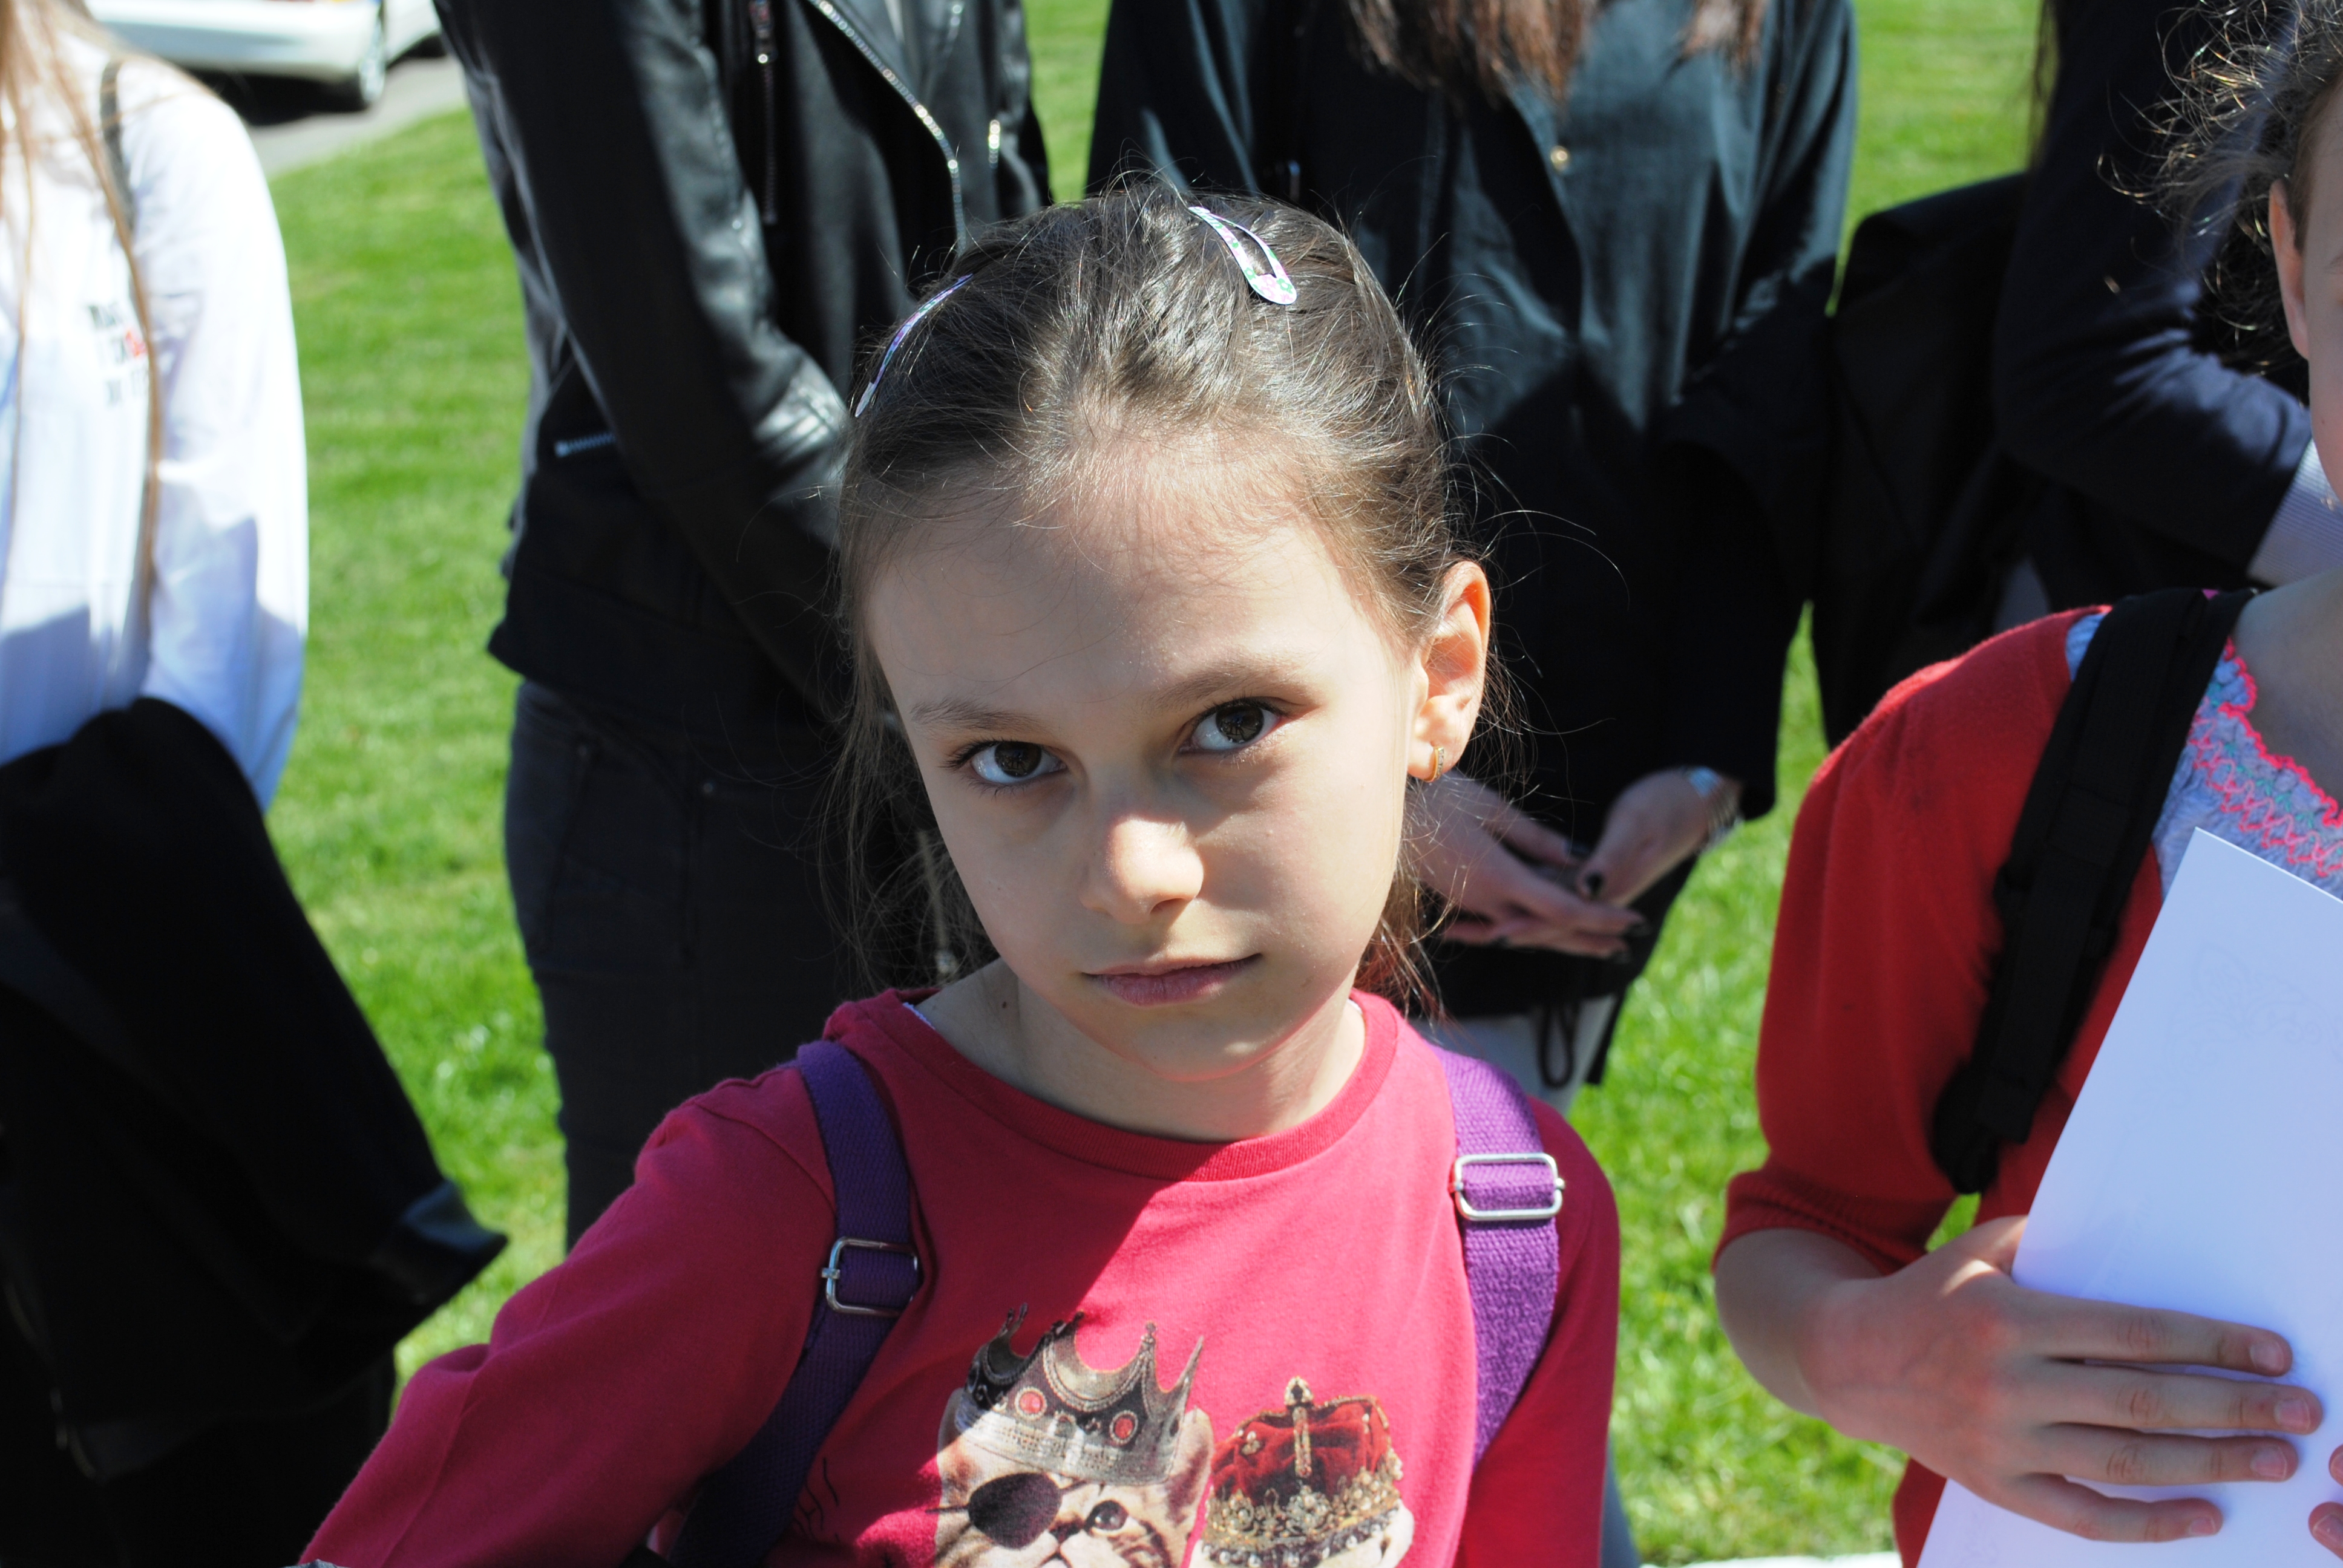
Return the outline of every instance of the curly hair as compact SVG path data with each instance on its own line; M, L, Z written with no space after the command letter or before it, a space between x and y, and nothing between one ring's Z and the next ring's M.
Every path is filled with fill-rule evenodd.
M2215 14L2215 40L2194 57L2161 131L2164 141L2157 189L2165 214L2189 236L2219 241L2205 278L2207 301L2226 358L2263 371L2283 369L2298 363L2284 321L2268 215L2271 189L2284 183L2298 228L2308 215L2316 136L2343 74L2343 2L2304 0L2298 6L2242 0Z

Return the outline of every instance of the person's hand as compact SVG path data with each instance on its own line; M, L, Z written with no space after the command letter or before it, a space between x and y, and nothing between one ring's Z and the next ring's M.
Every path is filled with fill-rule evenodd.
M1672 769L1646 775L1621 793L1609 810L1601 839L1578 871L1577 887L1584 896L1615 905L1629 904L1704 845L1711 827L1710 806L1682 770ZM1737 796L1739 786L1729 779L1724 785Z
M2052 1527L2096 1541L2147 1542L2211 1534L2220 1528L2220 1511L2206 1499L2145 1501L2110 1497L2081 1483L2166 1486L2288 1479L2298 1464L2294 1446L2278 1436L2182 1436L2182 1432L2310 1433L2323 1420L2318 1399L2300 1387L2162 1369L2197 1366L2268 1378L2290 1370L2291 1347L2275 1332L2173 1312L2106 1304L2024 1290L2008 1274L2026 1221L2016 1217L1986 1223L1892 1276L1834 1282L1815 1295L1795 1347L1800 1370L1823 1418L1846 1434L1890 1444L1993 1503ZM2337 1552L2338 1505L2324 1504L2310 1527Z
M1641 914L1584 898L1568 885L1580 870L1580 859L1566 839L1522 814L1493 789L1460 773L1451 771L1416 792L1411 809L1409 850L1413 870L1422 882L1453 906L1456 916L1440 930L1445 939L1475 945L1515 944L1600 958L1617 956L1627 950L1623 935L1644 922Z
M2328 1502L2318 1505L2309 1515L2309 1529L2313 1538L2338 1557L2343 1557L2343 1503ZM2331 1478L2343 1484L2343 1448L2338 1448L2329 1458L2328 1468Z

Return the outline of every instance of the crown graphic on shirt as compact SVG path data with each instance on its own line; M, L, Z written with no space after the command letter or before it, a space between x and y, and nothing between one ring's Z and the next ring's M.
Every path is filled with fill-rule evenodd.
M1080 1480L1122 1484L1149 1484L1168 1478L1203 1344L1200 1338L1178 1382L1167 1392L1157 1384L1157 1326L1149 1322L1133 1358L1121 1369L1095 1370L1082 1362L1074 1335L1084 1315L1052 1323L1029 1353L1018 1354L1013 1341L1027 1313L1020 1307L972 1360L965 1386L953 1398L948 1418L950 1428L973 1443L1027 1469Z
M1316 1403L1305 1381L1296 1377L1288 1384L1284 1409L1262 1412L1238 1428L1215 1449L1208 1486L1202 1561L1222 1568L1310 1568L1383 1533L1403 1504L1399 1485L1403 1468L1380 1401L1363 1396Z

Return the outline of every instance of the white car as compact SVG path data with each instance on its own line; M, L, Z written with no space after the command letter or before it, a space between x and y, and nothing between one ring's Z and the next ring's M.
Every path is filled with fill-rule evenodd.
M390 62L440 33L432 0L89 0L94 17L138 48L191 70L303 78L325 84L346 106L366 108L380 99Z

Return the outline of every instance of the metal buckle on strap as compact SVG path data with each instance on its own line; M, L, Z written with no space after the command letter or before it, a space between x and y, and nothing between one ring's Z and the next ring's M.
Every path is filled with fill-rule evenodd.
M1552 1220L1562 1211L1564 1186L1555 1161L1547 1153L1476 1153L1459 1156L1452 1165L1451 1191L1459 1215L1467 1221L1504 1222ZM1467 1166L1495 1164L1541 1164L1551 1180L1551 1200L1541 1207L1519 1209L1485 1210L1475 1207L1467 1196L1464 1183Z
M919 1257L911 1245L841 1236L835 1241L820 1276L824 1282L824 1302L830 1310L843 1314L898 1318L904 1309L866 1306L841 1301L836 1291L842 1277L840 1260L848 1248L908 1256L911 1261L914 1294L917 1290L921 1272Z

